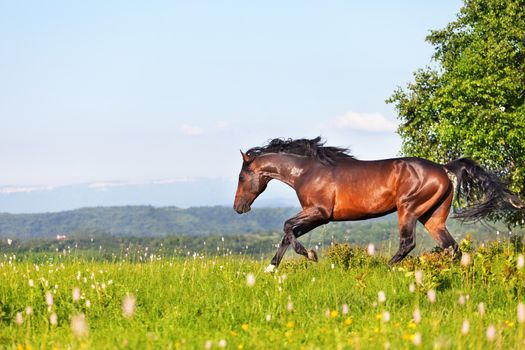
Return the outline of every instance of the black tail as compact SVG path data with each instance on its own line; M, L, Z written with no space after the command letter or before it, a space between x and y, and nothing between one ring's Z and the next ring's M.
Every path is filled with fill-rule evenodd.
M510 192L505 183L494 174L482 168L473 160L466 158L460 158L444 165L444 168L456 176L456 203L454 206L454 216L464 221L478 221L485 217L494 219L500 217L510 210L523 210L525 205L518 196Z

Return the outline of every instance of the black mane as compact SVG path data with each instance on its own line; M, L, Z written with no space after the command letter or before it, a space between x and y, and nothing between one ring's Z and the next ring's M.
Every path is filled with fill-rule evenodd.
M290 139L276 138L271 140L265 145L261 147L253 147L246 152L247 155L252 158L265 154L272 153L283 153L292 154L314 158L324 164L333 165L338 159L345 158L349 158L353 159L354 157L348 153L349 149L345 148L326 146L324 146L325 142L319 137L312 139Z

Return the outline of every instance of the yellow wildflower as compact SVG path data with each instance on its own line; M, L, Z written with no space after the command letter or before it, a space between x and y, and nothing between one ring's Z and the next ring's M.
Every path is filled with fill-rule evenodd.
M249 327L249 325L247 324L242 324L241 327L244 331L248 331Z
M352 324L352 320L351 318L347 318L344 320L344 324L348 326Z
M287 321L287 328L294 328L295 324L293 321L289 321L288 323Z
M330 312L330 317L334 318L338 316L338 311L334 310Z
M406 334L403 334L403 339L408 340L406 341L411 341L411 343L414 339L415 338L415 334L408 333L404 333Z

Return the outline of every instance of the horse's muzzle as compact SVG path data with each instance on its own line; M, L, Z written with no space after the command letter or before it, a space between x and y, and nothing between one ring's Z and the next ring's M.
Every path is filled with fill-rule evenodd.
M242 214L250 211L251 210L251 206L249 204L245 203L246 204L242 204L235 206L234 204L234 209L238 214Z

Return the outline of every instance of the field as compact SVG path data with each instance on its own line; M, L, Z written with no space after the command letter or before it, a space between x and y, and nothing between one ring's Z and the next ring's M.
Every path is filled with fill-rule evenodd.
M467 238L462 241L463 261L454 260L446 251L427 253L409 259L394 268L389 268L380 250L369 256L366 246L335 245L323 251L318 264L297 258L290 251L277 273L270 275L262 273L269 260L221 251L217 254L170 256L144 249L102 261L68 251L50 253L4 254L0 261L0 347L8 349L231 349L385 349L437 348L450 349L524 348L525 324L525 307L521 305L525 281L521 241L492 243L475 248Z

